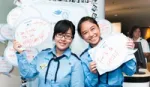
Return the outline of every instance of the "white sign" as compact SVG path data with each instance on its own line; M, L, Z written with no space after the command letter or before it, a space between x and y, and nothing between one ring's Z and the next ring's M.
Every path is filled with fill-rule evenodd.
M18 66L18 62L16 54L16 52L13 47L13 44L10 44L9 42L9 44L6 48L4 52L4 56L6 60L10 63L15 66ZM27 59L30 63L38 53L38 50L34 48L27 48L25 52L26 52Z
M101 74L105 73L106 72L111 71L117 68L125 62L133 58L134 57L130 57L127 55L131 54L130 55L132 54L128 52L130 50L127 48L127 44L128 38L124 35L120 33L112 35L111 36L104 39L100 41L100 43L95 47L90 50L89 49L89 53L91 57L96 63L98 72ZM134 50L133 52L135 52Z
M12 28L10 28L12 27L7 24L4 24L0 29L0 33L4 38L8 40L12 40L14 37L14 32Z
M101 36L103 38L105 38L112 34L112 30L113 32L112 27L112 26L110 22L109 21L105 19L100 19L102 20L97 20L98 24L100 28Z
M31 47L36 46L40 44L45 40L47 39L51 31L50 32L51 28L51 25L49 24L50 23L42 19L38 18L31 18L24 21L25 22L20 23L20 25L16 28L15 37L18 42L20 42L21 45L26 48L27 47Z
M15 27L21 22L25 20L26 19L33 17L41 17L41 15L39 11L34 8L30 6L24 6L20 7L17 7L11 10L7 16L7 22L10 26Z
M0 59L0 73L8 73L12 70L13 66L9 63L7 63L9 62L1 58Z
M17 21L21 15L22 14L22 10L21 7L15 7L17 8L12 9L7 16L7 22L10 26L14 26Z

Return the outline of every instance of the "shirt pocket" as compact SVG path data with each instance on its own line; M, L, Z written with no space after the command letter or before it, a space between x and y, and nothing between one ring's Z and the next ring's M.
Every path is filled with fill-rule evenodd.
M72 66L71 63L66 62L59 65L61 66L59 67L57 77L57 81L66 85L70 84L71 78L72 68L71 70ZM66 86L65 85L65 87L66 87Z
M59 85L59 87L70 87L71 79L71 75L68 74L68 75L57 81L57 82Z
M42 61L40 62L39 62L37 66L37 70L39 71L39 75L43 77L44 76L45 78L46 69L47 71L48 61Z

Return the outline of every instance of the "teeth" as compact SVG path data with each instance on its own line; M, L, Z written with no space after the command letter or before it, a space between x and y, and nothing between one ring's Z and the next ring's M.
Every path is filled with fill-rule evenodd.
M65 45L65 43L60 43L60 45Z

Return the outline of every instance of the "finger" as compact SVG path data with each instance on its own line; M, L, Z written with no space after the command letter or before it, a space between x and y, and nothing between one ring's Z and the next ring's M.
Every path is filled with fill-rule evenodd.
M97 70L96 67L89 70L92 72L95 72Z
M134 48L135 46L135 44L133 43L131 44L127 44L127 47L130 48Z
M97 64L93 61L91 62L90 63L91 67L92 66Z
M95 68L92 68L91 70L92 72L96 70L96 66Z

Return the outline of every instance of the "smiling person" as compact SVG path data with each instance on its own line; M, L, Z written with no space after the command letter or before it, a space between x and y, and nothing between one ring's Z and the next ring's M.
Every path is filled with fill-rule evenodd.
M20 49L21 45L16 41L14 41L14 49L18 52L16 53L18 60L18 65L21 76L25 78L33 78L37 76L39 80L38 81L38 87L84 87L84 77L83 70L82 68L80 59L73 53L72 53L70 48L69 47L72 42L73 39L75 34L75 27L73 23L71 21L67 20L61 20L57 22L54 28L53 39L55 43L55 46L51 49L49 48L41 51L34 59L31 63L28 62L26 58L26 55L24 51Z
M81 18L81 19L78 24L78 32L82 39L89 43L89 47L82 53L80 57L81 59L84 72L85 82L85 87L122 87L123 81L124 81L123 72L128 75L133 75L135 73L136 69L136 64L134 56L133 55L133 59L130 60L123 64L118 68L114 70L101 75L99 75L98 71L97 73L96 64L91 58L88 52L88 50L94 47L100 43L101 41L100 33L100 29L95 19L91 17L86 16L86 17ZM133 46L129 46L132 44L127 42L128 45L127 46L131 47L132 48ZM102 65L101 67L103 67ZM132 43L133 45L133 42Z

